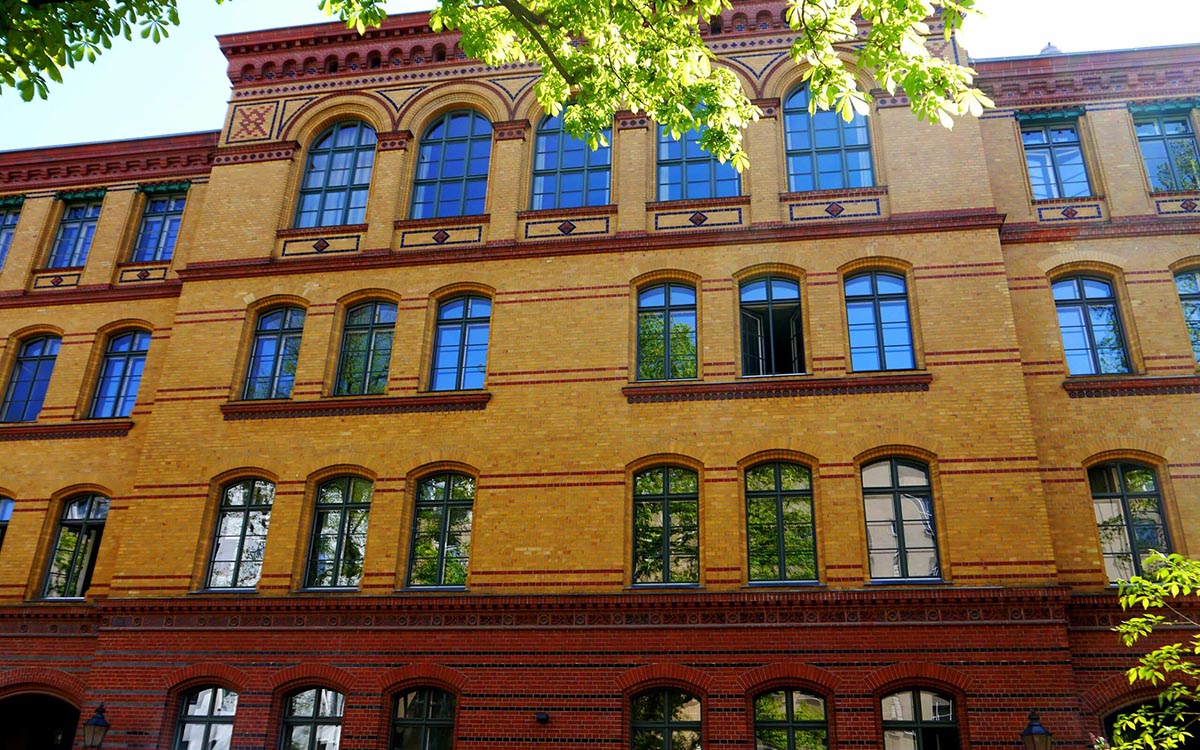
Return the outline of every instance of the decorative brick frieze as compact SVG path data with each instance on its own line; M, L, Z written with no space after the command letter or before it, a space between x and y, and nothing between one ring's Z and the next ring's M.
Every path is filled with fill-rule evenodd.
M123 437L133 428L134 422L126 420L111 421L83 421L64 424L26 424L20 423L0 425L0 441L47 440L60 440L94 438Z
M71 186L132 181L158 180L205 175L209 171L218 133L204 132L195 134L80 145L49 149L35 149L0 153L0 191L27 191L40 188L60 189Z
M299 143L292 141L287 141L269 144L228 147L219 149L213 157L213 166L284 160L291 159L300 147Z
M530 127L529 120L512 120L514 121L499 122L493 123L494 140L498 141L511 140L525 140Z
M406 130L387 133L381 133L377 135L377 151L406 151L413 138L413 132Z
M1063 388L1071 398L1097 398L1135 396L1193 394L1200 393L1200 376L1133 376L1123 377L1074 378L1064 381Z

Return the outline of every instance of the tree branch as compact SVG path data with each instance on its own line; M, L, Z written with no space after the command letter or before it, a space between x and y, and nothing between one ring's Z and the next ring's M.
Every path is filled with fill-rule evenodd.
M515 0L499 0L501 6L508 10L527 30L547 57L552 65L568 84L573 86L578 83L575 77L568 71L556 52L552 50L550 46L537 27L541 25L548 25L546 19L532 12Z

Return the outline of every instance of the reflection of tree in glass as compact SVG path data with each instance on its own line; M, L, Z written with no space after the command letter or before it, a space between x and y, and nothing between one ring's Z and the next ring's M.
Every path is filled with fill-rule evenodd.
M1160 189L1170 191L1192 191L1200 189L1200 161L1194 140L1179 139L1168 139L1166 143L1169 161L1158 163L1156 171L1156 184L1161 185Z
M787 463L772 463L750 468L746 473L747 520L749 555L749 578L753 581L794 580L811 580L816 578L815 535L813 517L810 472L805 466Z
M698 475L693 471L677 467L659 467L634 475L634 562L633 583L694 583L699 581L698 555Z
M422 479L417 488L412 547L410 558L409 586L464 586L467 581L471 541L475 479L467 475L455 473L443 473Z

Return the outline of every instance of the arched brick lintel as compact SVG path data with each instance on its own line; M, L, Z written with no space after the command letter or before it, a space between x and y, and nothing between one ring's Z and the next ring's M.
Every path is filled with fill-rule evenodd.
M967 693L971 682L970 678L961 672L942 665L919 662L912 663L897 663L873 672L866 677L864 684L874 694L886 686L894 684L922 682L937 683L954 688L963 694Z
M832 694L838 690L840 680L836 675L823 669L806 664L784 663L775 663L756 668L743 673L737 679L738 686L748 693L757 693L762 689L790 684L805 683L817 686Z
M386 694L397 693L421 685L431 685L460 693L465 690L469 681L466 675L454 669L442 665L430 664L414 664L391 670L379 677L378 690Z
M165 676L163 680L164 687L170 690L186 689L194 686L198 687L203 684L217 684L240 693L246 690L250 684L249 676L244 672L227 664L206 662L195 664L181 668Z
M83 705L86 688L84 683L75 676L58 670L39 667L11 669L0 673L0 699L14 695L26 693L40 693L52 695L68 702L78 709Z
M619 689L627 695L658 686L675 686L699 693L701 697L709 692L713 680L712 676L693 668L676 664L652 664L632 669L617 677L616 682Z
M303 664L281 670L270 677L269 682L271 690L289 689L294 687L299 688L313 683L334 688L346 695L353 691L357 682L354 675L342 669L325 664Z

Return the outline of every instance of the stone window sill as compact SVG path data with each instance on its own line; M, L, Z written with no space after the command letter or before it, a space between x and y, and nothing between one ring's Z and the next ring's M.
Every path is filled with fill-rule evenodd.
M1100 376L1074 377L1064 381L1062 386L1070 398L1092 398L1155 395L1168 395L1200 393L1200 375L1186 376Z
M123 437L135 426L132 420L90 420L86 422L75 422L63 424L8 423L0 424L0 441L36 440L47 439L66 439Z
M794 378L717 383L695 383L660 385L633 385L622 388L622 393L630 404L758 398L771 398L927 391L933 378L928 372L899 375L863 375L834 378Z
M484 409L492 396L485 391L474 392L438 393L396 397L340 397L309 401L239 401L222 404L220 408L225 420L297 418L426 412L471 411Z

